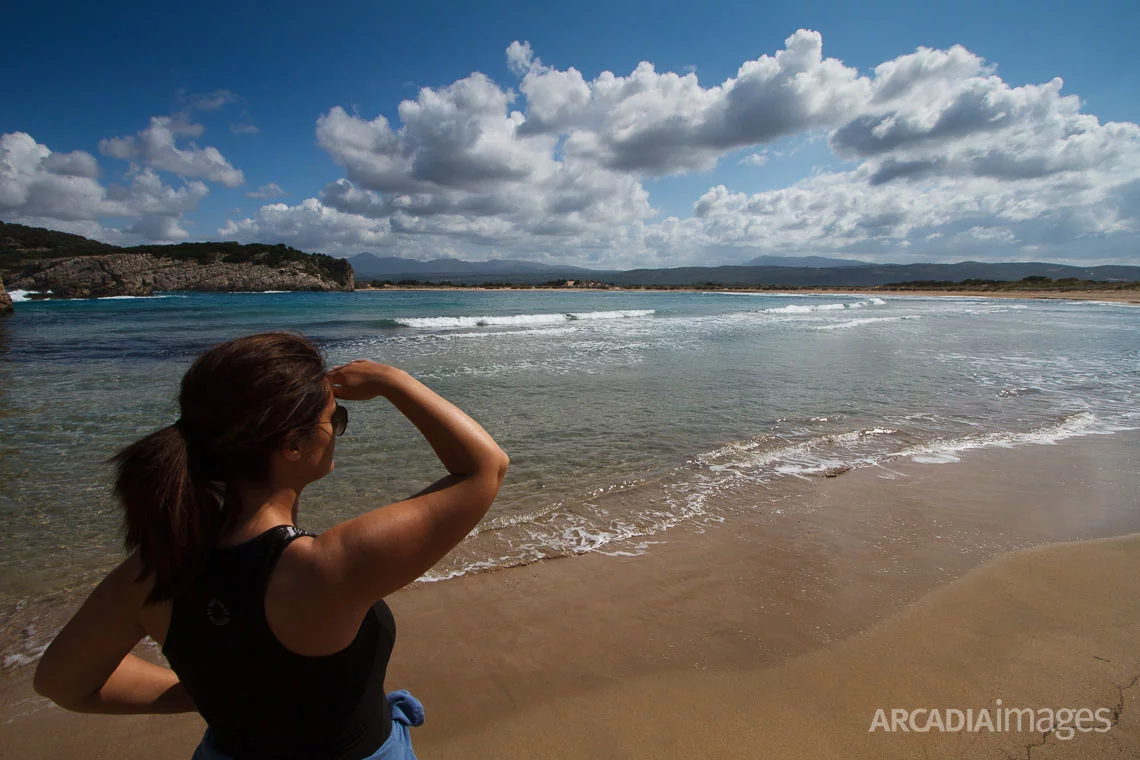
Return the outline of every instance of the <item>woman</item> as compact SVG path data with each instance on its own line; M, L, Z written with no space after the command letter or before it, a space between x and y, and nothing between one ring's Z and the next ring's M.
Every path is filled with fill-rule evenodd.
M127 558L102 581L44 654L35 676L35 689L63 707L82 712L145 713L200 712L209 726L194 758L412 758L407 725L422 722L422 707L404 691L385 697L383 681L396 632L384 597L421 576L477 525L495 498L508 466L508 457L473 419L402 371L362 359L326 372L320 353L301 336L270 332L227 342L198 357L181 382L180 420L128 446L116 456L116 493L125 510ZM347 426L347 411L335 400L364 401L381 397L392 403L422 432L450 474L410 499L371 511L315 536L296 529L300 492L332 470L335 440ZM153 665L128 653L147 634L161 645L174 670Z

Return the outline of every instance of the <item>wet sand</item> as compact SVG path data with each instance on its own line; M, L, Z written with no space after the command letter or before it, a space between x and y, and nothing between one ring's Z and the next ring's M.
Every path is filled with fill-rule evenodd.
M1140 753L1140 658L1135 647L1140 635L1140 535L1126 538L1050 546L1002 556L929 595L898 617L855 638L760 671L675 670L631 679L618 679L603 688L519 707L508 720L449 735L427 734L416 742L424 757L483 758L495 757L650 758L676 757L769 758L1067 758L1137 757ZM1081 726L1092 730L1037 731L1026 717L1023 730L919 733L871 729L878 708L891 717L894 709L999 709L1030 709L1036 722L1043 708L1088 709L1091 717ZM914 726L926 728L930 714L917 713Z
M421 757L1020 757L1036 742L1032 757L1123 757L1140 755L1140 687L1125 688L1140 671L1140 536L1010 552L1051 542L1110 537L1139 532L1140 438L1129 433L1068 439L1057 445L966 452L961 463L934 466L905 462L814 480L807 496L784 499L776 490L741 497L722 523L679 526L641 556L588 555L410 588L389 598L400 628L387 686L412 690L427 705L427 723L412 734ZM46 705L30 691L25 668L0 685L0 755L7 757L189 757L203 727L196 716L130 718L76 715ZM1078 733L1068 743L1036 733L869 733L876 708L991 708L998 697L1015 708L1108 707L1118 722L1106 733Z

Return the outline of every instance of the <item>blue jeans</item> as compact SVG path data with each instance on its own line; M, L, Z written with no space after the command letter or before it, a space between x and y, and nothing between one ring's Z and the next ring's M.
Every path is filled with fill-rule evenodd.
M417 760L412 747L409 728L421 725L424 721L424 712L422 704L406 690L399 690L386 694L392 718L392 724L389 738L373 753L364 760ZM205 733L191 760L233 760L219 751L214 745L210 728Z

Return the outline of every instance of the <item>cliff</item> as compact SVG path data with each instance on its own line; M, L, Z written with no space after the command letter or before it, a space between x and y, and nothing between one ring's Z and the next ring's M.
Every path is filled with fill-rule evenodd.
M354 289L353 272L347 263L339 277L313 270L303 262L291 261L272 266L262 262L237 263L221 261L201 263L191 260L179 260L147 253L119 253L115 254L46 260L27 264L13 276L12 283L14 288L40 292L51 291L53 298L85 298L121 295L145 296L157 291L265 291L269 290L350 291Z
M6 292L2 278L0 278L0 316L5 316L11 314L13 311L13 307L11 298Z
M14 224L0 223L0 267L12 288L37 292L51 291L53 298L83 298L122 295L145 296L157 291L353 291L355 275L348 261L320 254L309 254L281 245L222 243L198 243L120 248L73 235Z

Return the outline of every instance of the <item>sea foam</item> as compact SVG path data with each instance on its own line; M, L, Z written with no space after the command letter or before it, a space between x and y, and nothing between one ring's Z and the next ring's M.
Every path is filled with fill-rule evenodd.
M848 329L860 326L878 323L893 322L897 321L918 319L918 316L895 316L891 317L881 317L859 318L844 321L838 323L821 326L815 329L822 330Z
M915 462L933 464L953 463L959 461L959 454L969 450L987 448L1013 448L1026 444L1051 445L1069 438L1088 435L1109 435L1129 428L1109 424L1101 420L1093 413L1081 412L1069 416L1059 422L1024 432L999 432L971 435L937 440L901 451L895 456L908 457Z
M574 321L631 318L651 316L656 310L625 310L567 313L506 315L500 316L452 316L430 317L404 317L394 318L394 322L405 327L435 329L457 329L493 326L538 326L558 324Z
M884 305L888 302L876 297L866 300L853 302L818 304L796 304L780 307L775 307L759 310L765 313L808 313L822 311L834 311L861 308L876 305Z

